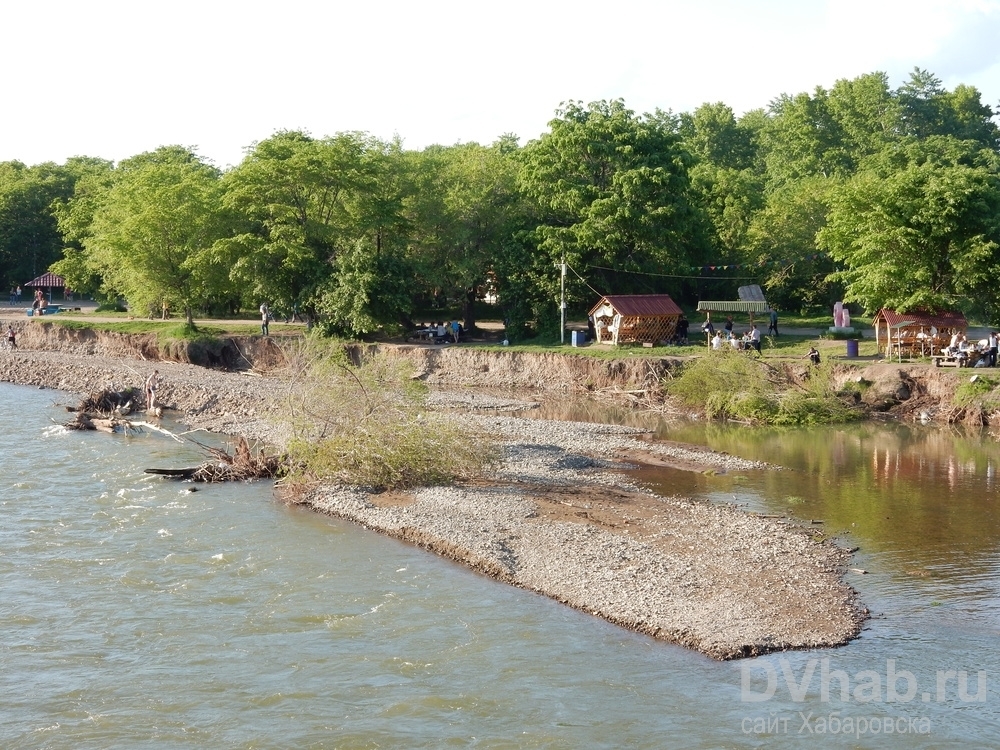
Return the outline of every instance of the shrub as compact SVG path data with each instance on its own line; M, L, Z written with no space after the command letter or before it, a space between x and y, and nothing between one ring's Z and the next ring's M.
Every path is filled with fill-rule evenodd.
M299 365L299 384L290 400L296 435L289 445L292 484L328 481L386 489L442 484L479 474L497 453L489 449L486 437L457 424L453 419L425 410L426 386L413 379L408 365L359 347L349 350L335 343L319 341L317 337L304 343L302 351L289 353L289 360Z
M804 386L798 386L765 362L741 352L723 349L699 358L685 366L681 374L667 386L668 392L691 406L703 409L708 418L732 419L754 423L780 425L825 424L852 421L862 415L832 394L830 371L822 366L812 369Z

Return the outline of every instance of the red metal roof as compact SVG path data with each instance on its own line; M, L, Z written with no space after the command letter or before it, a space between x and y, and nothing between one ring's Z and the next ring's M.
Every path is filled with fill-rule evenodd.
M918 326L942 328L961 328L966 329L968 325L966 318L960 311L950 311L939 313L930 313L922 311L916 311L905 313L900 313L884 308L877 314L873 323L877 323L879 316L891 327L911 320L914 326Z
M612 306L616 312L624 316L667 316L680 315L684 313L668 295L610 295L603 297L590 311L591 315L606 303Z
M30 287L65 287L65 282L63 278L51 272L48 272L27 283L23 286Z

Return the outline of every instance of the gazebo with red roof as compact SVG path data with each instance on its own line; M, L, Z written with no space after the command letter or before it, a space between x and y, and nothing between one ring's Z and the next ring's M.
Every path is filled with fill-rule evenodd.
M51 272L47 272L26 283L24 286L37 289L47 289L50 302L53 288L65 289L65 280L60 276Z
M932 313L925 311L917 311L901 313L883 307L875 316L872 323L875 333L877 351L886 351L892 341L916 340L920 337L931 337L939 342L946 341L956 332L965 333L968 328L968 323L964 315L957 311L949 311L938 313Z
M589 311L594 323L597 343L610 343L614 345L625 343L669 341L674 335L683 311L667 294L655 295L606 295Z

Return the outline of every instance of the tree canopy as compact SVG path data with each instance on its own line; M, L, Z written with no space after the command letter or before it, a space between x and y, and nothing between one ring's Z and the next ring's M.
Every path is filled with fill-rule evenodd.
M523 146L509 133L490 145L467 143L411 150L357 131L318 138L299 130L280 131L250 146L242 163L222 173L186 148L169 146L116 163L80 156L61 165L0 164L0 269L11 286L52 267L77 289L124 299L141 311L162 305L184 310L247 310L267 301L276 310L303 312L324 331L353 336L400 329L432 309L476 324L476 304L488 291L514 330L552 328L559 316L560 263L566 262L569 311L580 315L603 293L667 293L692 306L700 293L727 297L743 283L762 283L771 301L785 309L823 309L842 297L865 308L957 308L994 320L993 283L1000 271L1000 135L994 111L972 86L960 85L949 91L931 72L917 69L895 90L884 73L874 72L805 92L780 94L766 105L738 116L723 102L707 103L688 113L635 113L621 100L561 104L544 133Z

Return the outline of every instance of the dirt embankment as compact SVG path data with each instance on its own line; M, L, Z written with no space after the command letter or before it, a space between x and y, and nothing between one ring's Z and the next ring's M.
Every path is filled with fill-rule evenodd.
M663 384L683 363L683 357L606 359L569 353L537 353L458 346L385 345L351 345L350 350L356 360L375 350L408 361L416 377L431 385L507 390L512 392L537 391L619 396L632 402L655 403L665 400ZM992 370L938 368L922 364L901 364L859 361L835 363L832 382L841 394L869 412L898 418L976 425L1000 424L1000 412L991 407L991 392L969 404L956 401L956 389L975 375L988 383ZM252 336L163 343L153 334L138 335L69 328L53 323L18 321L20 347L24 349L92 356L120 357L194 364L215 369L268 371L285 364L291 344L279 338ZM810 369L797 362L779 362L792 385L804 383L810 376Z

